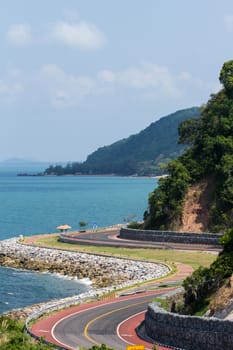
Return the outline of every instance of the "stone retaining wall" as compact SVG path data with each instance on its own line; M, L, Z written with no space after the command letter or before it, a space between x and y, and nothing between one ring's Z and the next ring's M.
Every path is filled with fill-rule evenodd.
M190 316L181 315L167 312L161 309L157 304L153 303L148 305L148 310L145 317L145 331L147 336L159 343L169 345L173 347L188 350L233 350L233 321L226 321L215 318L209 318Z
M222 235L221 234L205 233L197 233L183 232L165 231L145 230L125 228L121 228L120 233L120 238L124 239L137 240L147 241L160 242L183 243L188 244L203 244L219 246L219 239Z

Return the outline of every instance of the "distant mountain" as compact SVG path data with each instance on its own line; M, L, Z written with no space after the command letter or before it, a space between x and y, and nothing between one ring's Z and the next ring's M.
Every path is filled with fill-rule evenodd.
M45 174L54 174L58 175L73 174L95 174L136 175L157 175L162 173L161 165L168 162L168 160L176 158L183 153L187 146L178 144L178 126L181 121L200 116L200 111L198 107L192 107L192 108L181 110L160 119L149 126L137 134L131 136L114 143L109 146L105 146L100 148L88 156L85 162L81 163L75 163L69 164L65 167L50 166L45 172Z

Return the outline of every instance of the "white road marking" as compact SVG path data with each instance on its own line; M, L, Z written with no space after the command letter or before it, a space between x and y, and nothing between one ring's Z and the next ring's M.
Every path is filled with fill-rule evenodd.
M142 311L129 317L121 322L117 327L117 336L124 342L131 345L134 345L134 343L132 343L128 341L127 341L123 338L121 337L125 335L123 333L122 336L120 335L119 330L122 324L126 322L132 318L136 317L138 315L142 314L146 312L146 310L145 310L143 311Z

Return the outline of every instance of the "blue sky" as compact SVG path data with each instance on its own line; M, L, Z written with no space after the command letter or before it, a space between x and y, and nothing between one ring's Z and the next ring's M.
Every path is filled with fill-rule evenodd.
M15 157L29 159L55 161L84 160L88 154L98 148L138 132L159 118L177 110L205 103L211 93L216 92L220 89L218 78L221 67L225 60L233 59L233 2L229 0L199 0L195 1L179 0L79 0L52 0L46 1L16 0L0 1L1 7L0 36L1 53L0 58L0 111L1 121L0 160Z

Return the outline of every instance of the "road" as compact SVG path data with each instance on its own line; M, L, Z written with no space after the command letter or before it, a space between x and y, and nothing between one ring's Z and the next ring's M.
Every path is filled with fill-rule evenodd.
M62 235L66 240L68 242L89 245L113 246L117 247L140 248L152 248L184 250L195 250L216 251L220 251L222 247L212 245L190 244L186 244L167 242L155 242L147 241L149 242L142 241L123 239L119 239L120 229L109 229L111 230L106 230L95 232L91 232L89 231L84 233L74 232L69 233Z
M94 345L100 345L104 343L113 348L120 350L126 349L126 342L122 340L117 332L118 325L123 321L134 315L146 310L148 303L152 301L156 293L150 294L152 295L139 296L135 298L119 300L111 303L101 305L97 307L90 308L79 313L73 315L60 321L53 330L53 334L56 340L73 348L80 347L84 347L88 348ZM165 292L156 292L157 295L161 295Z
M104 343L118 350L125 349L127 344L142 344L151 349L153 345L145 342L138 338L135 332L135 328L143 318L143 313L147 308L148 303L158 296L175 289L172 285L172 283L180 281L192 272L192 267L182 264L177 264L178 271L175 275L166 277L161 280L167 285L171 284L170 288L150 291L140 294L121 296L105 301L99 301L72 307L68 309L57 312L37 321L31 328L32 333L40 337L44 336L47 341L54 343L70 350L77 349L77 347L83 347L88 348L96 344ZM168 348L159 347L160 350ZM150 287L154 287L154 285L149 284Z
M160 288L161 281L157 281L154 285L150 285L143 287L145 293L133 295L127 295L105 302L96 302L73 307L56 313L36 322L32 327L31 331L39 337L44 336L46 340L56 344L62 346L66 349L73 350L79 347L89 348L95 345L106 344L110 347L120 350L125 349L127 344L143 344L150 349L154 346L145 342L138 338L135 332L135 328L143 317L145 311L149 302L153 300L154 296L163 294L164 290L149 291L153 287ZM118 239L119 229L114 230L106 230L102 232L70 233L66 235L72 242L76 242L80 244L113 246L120 247L160 248L167 249L204 250L208 250L219 251L219 247L203 245L167 243L147 242ZM178 270L177 274L163 279L163 284L169 285L171 290L173 284L183 279L192 272L192 267L181 264L177 264ZM160 350L168 348L163 347L159 347Z

